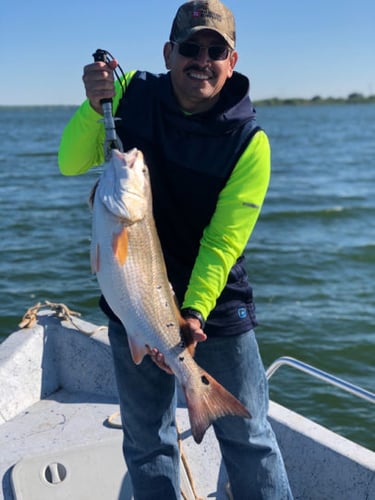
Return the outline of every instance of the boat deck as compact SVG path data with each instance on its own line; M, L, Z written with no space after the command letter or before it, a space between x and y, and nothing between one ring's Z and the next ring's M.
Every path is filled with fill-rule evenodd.
M13 500L12 481L16 494L15 498L29 500L65 499L74 500L93 500L107 498L118 499L121 491L121 499L132 499L131 488L122 454L122 430L114 426L107 420L118 412L118 406L116 400L88 393L72 393L62 388L45 399L36 403L16 417L0 426L0 441L2 451L0 461L0 473L3 477L3 495L5 500ZM194 442L190 432L186 408L177 408L177 417L184 460L182 465L185 494L187 498L194 498L194 491L203 498L228 499L225 489L225 471L220 469L220 455L211 429L199 447ZM55 464L61 464L66 473L66 478L60 481L61 473L52 481L48 474ZM211 471L202 475L202 470Z

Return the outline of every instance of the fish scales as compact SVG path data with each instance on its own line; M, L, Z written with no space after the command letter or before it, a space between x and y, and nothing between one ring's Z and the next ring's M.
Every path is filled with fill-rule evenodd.
M181 384L186 399L193 437L200 443L208 426L216 419L225 415L235 415L248 418L251 414L243 405L195 362L191 352L191 346L186 346L181 337L181 328L186 320L182 319L169 283L161 247L152 213L152 196L148 170L140 150L134 149L125 154L113 149L111 160L105 164L95 192L92 196L93 211L91 257L92 270L96 273L100 288L109 305L125 327L133 359L136 364L141 363L149 348L157 348L164 356L165 360Z

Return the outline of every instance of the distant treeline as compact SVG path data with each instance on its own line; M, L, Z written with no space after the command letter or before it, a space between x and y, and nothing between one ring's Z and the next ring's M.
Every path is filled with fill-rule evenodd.
M302 105L325 104L340 104L375 103L375 95L365 96L359 93L351 93L345 98L336 98L332 97L324 98L318 95L311 98L312 99L296 98L290 98L282 99L277 97L255 101L254 104L258 106L267 105L271 106L278 105Z
M276 97L253 101L254 105L259 106L297 105L329 104L348 104L375 103L375 94L367 96L365 96L360 93L351 93L345 98L330 97L324 98L318 95L309 99L305 98L280 98ZM49 107L52 109L58 107L71 107L78 108L78 105L60 105L57 104L53 105L0 105L0 110L8 110L12 108L17 109L17 108L30 109L37 107Z

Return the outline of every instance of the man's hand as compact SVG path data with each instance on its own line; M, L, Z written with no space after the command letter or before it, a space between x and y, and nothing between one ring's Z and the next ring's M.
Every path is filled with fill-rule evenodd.
M102 107L100 101L103 99L109 99L113 98L115 94L114 77L114 70L118 64L116 60L114 60L107 63L105 62L96 62L89 64L84 67L83 80L87 97L89 100L92 108L99 113L102 114Z
M200 321L195 318L187 318L181 320L181 335L185 343L186 347L193 346L192 349L194 353L196 343L205 341L207 337L203 330L202 330ZM159 349L148 347L149 354L156 365L157 364L164 371L169 374L173 374L173 372L169 366L165 362L164 355L157 350Z
M164 355L158 351L158 349L147 346L148 352L151 357L152 361L161 369L165 371L167 373L173 376L173 372L170 368L165 362Z
M207 337L202 328L199 319L192 317L188 317L182 320L181 329L183 339L188 347L191 343L195 345L199 342L206 341Z

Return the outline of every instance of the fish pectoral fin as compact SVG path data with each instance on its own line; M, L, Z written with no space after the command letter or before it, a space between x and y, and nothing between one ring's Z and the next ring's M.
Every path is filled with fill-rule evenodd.
M128 252L128 232L126 227L123 227L119 233L114 233L112 241L112 247L114 255L118 263L123 266L127 258Z
M145 344L141 342L140 341L138 337L134 336L132 336L128 334L128 340L132 358L135 364L138 365L141 363L145 355L149 352Z

